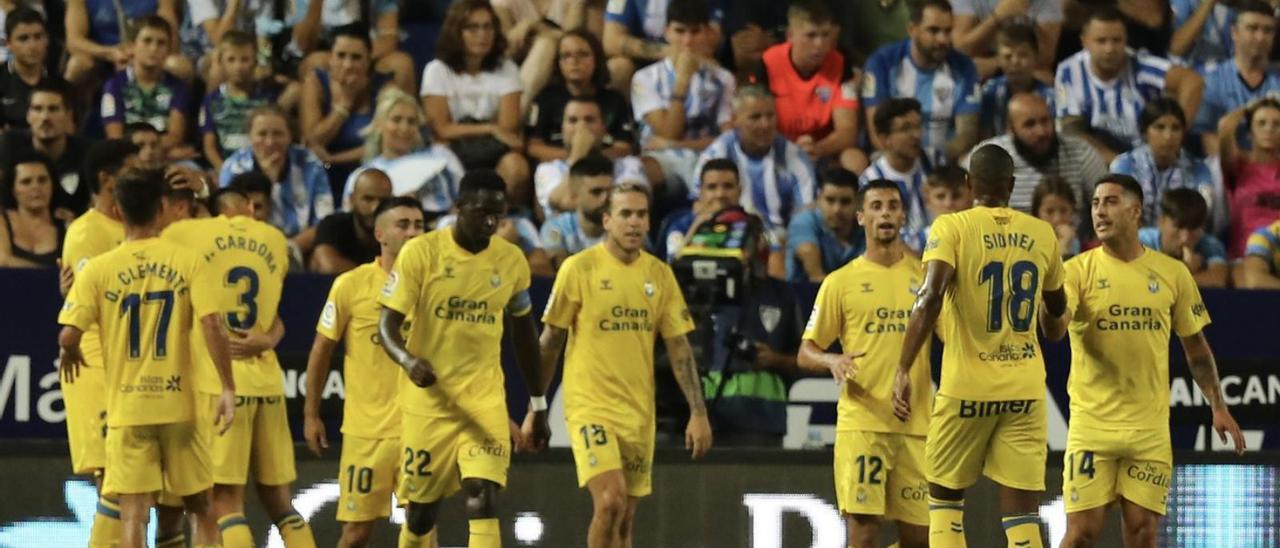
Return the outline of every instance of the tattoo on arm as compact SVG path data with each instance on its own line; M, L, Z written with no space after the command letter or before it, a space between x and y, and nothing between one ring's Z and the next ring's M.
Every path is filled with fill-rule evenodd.
M1188 352L1188 366L1196 383L1200 388L1213 409L1219 409L1226 406L1221 392L1220 382L1215 360L1211 352L1207 352L1203 354L1192 355Z
M693 414L706 414L706 408L702 393L701 379L698 373L690 343L685 335L665 339L668 354L675 377Z

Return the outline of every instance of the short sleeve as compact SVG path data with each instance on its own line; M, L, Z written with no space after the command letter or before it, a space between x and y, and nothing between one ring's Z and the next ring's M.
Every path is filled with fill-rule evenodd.
M566 251L565 240L565 236L557 218L553 218L544 224L541 229L541 237L543 248L550 252Z
M192 282L189 287L200 288L218 287L222 285L222 280L218 280L216 271L213 267L209 266L200 258L192 254L189 260L189 271ZM190 292L195 321L199 322L201 318L219 312L219 304L216 292L204 290Z
M793 249L793 250L804 244L819 245L819 232L816 219L817 216L808 212L804 212L793 217L788 227L787 233L788 237L787 245Z
M926 263L932 260L939 260L953 267L957 267L957 251L960 244L958 237L954 216L944 215L935 220L931 226L929 238L925 245L922 262Z
M655 64L636 73L632 80L631 100L636 122L644 123L644 117L649 113L666 108L667 98L660 92L658 84L658 76L663 67Z
M812 341L823 349L828 348L840 335L843 329L843 313L840 297L839 281L834 276L828 276L822 283L815 299L813 308L803 332L802 339Z
M425 66L423 73L422 82L420 89L420 96L446 96L449 92L449 85L453 79L452 71L441 60L433 60Z
M1202 330L1211 321L1198 288L1190 272L1184 266L1175 270L1177 289L1177 295L1173 309L1173 330L1180 337L1186 337L1194 335Z
M572 260L562 267L555 278L552 290L545 307L542 320L544 324L563 329L569 329L574 326L577 313L582 305L582 298L579 281L580 271L576 266L577 262Z
M522 88L517 67L511 60L504 60L495 72L490 73L496 94L500 96L521 92Z
M980 81L976 67L969 58L961 56L957 65L958 69L959 79L957 91L960 95L957 99L955 110L955 115L975 115L979 113L981 108L981 98Z
M660 312L658 331L664 339L680 336L694 330L694 325L682 292L671 269L663 262L660 267L662 272L661 279L664 286L662 293L664 297L663 308Z
M124 104L120 79L112 77L104 86L100 103L100 113L103 123L123 123L125 119Z
M83 331L87 331L98 322L98 309L96 283L95 269L87 268L80 272L76 277L60 312L58 316L58 324L73 326Z
M891 97L888 61L883 49L874 54L868 59L863 77L861 93L863 107L874 107Z
M419 299L422 288L428 273L429 249L425 244L423 239L410 240L398 256L378 298L379 304L407 316L413 311Z
M523 254L516 252L513 259L515 276L513 293L505 308L506 312L514 317L521 317L530 313L532 306L531 298L528 290L531 284L531 273L528 263Z

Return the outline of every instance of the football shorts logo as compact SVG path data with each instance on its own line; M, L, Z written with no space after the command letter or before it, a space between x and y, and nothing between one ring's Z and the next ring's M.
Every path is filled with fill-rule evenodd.
M394 293L398 286L399 280L398 272L393 270L388 276L384 285L381 293L383 297L391 297Z

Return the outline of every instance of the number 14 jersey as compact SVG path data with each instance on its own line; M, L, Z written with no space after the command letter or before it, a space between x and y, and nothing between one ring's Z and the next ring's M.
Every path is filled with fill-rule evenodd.
M956 268L953 281L945 296L939 324L944 347L939 394L974 402L1045 398L1045 370L1036 332L1038 306L1041 292L1060 289L1063 284L1063 266L1057 236L1048 223L1009 208L976 207L965 211L941 216L933 222L922 261L940 260Z

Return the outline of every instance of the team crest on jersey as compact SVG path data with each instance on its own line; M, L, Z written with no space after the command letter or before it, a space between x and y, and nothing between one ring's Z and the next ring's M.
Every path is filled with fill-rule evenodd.
M646 281L643 287L646 297L653 297L655 294L655 287L653 283L649 281Z
M394 293L398 285L399 279L398 273L393 270L388 276L382 290L382 297L391 297Z
M832 89L828 86L818 86L815 90L815 94L821 102L826 103L830 101L832 97Z
M913 295L917 295L919 291L920 287L918 279L914 278L910 278L909 287L909 292Z
M491 275L490 281L490 285L495 288L499 287L501 284L501 278L496 272Z
M768 333L773 333L776 328L779 324L781 319L781 308L773 306L759 306L759 314L762 325Z
M1158 280L1154 273L1150 273L1148 281L1148 289L1150 293L1159 293L1160 285Z

